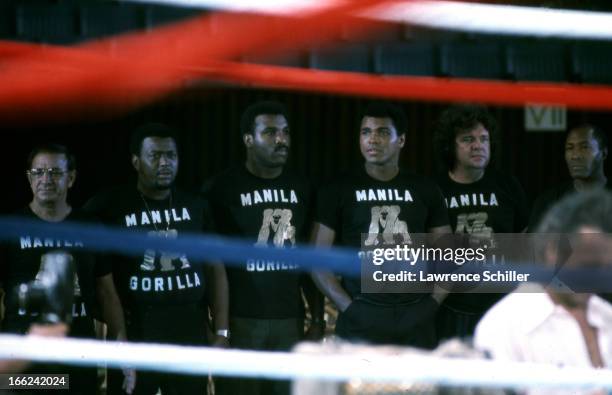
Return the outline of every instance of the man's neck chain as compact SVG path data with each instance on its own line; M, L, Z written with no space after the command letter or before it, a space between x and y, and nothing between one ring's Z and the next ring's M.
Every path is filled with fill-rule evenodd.
M151 210L144 195L140 191L139 193L141 198L143 202L148 214L152 224L156 232L160 232L159 231L155 222L153 219L152 211ZM166 219L166 230L165 228L166 233L168 233L170 225L170 221L172 206L172 191L170 191L169 200L168 213L165 217Z

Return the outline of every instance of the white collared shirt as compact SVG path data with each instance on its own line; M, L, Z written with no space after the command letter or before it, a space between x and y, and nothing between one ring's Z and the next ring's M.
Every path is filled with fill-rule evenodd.
M582 332L575 318L563 307L554 303L541 286L533 284L525 284L501 300L488 311L476 327L474 342L476 347L489 353L495 360L518 361L549 364L559 366L588 367L592 366ZM612 368L612 305L594 294L589 299L587 307L587 322L597 330L599 348L605 367ZM561 394L560 390L548 391L529 391L530 394L556 393ZM590 392L569 391L564 393L581 394Z

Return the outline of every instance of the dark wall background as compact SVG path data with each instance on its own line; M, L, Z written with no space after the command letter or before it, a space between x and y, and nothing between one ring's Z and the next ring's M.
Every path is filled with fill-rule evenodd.
M355 116L366 102L363 98L344 97L234 88L211 88L201 87L177 93L157 103L119 118L88 122L58 124L47 127L20 127L4 131L4 145L5 158L3 175L6 189L1 210L5 212L25 204L31 197L25 175L25 160L29 151L35 144L52 141L66 144L76 152L79 172L77 182L71 194L73 204L78 206L99 190L118 183L134 182L134 173L130 165L128 145L130 131L140 123L152 120L166 122L176 127L181 135L179 185L196 191L205 179L233 163L242 162L244 158L242 143L238 132L240 114L249 103L259 99L274 99L283 101L289 107L293 130L290 166L319 183L352 166L358 166L362 163L357 143L358 129ZM502 140L496 164L499 169L517 176L529 194L534 197L544 189L568 177L563 154L564 133L526 133L523 128L523 108L490 107L498 121ZM403 165L416 172L431 175L436 171L431 142L434 123L440 112L446 107L446 103L399 102L408 115L409 125L407 140L401 161ZM598 124L608 130L612 128L610 113L569 111L567 124L572 125L588 121ZM606 164L607 174L612 174L611 164L609 159Z

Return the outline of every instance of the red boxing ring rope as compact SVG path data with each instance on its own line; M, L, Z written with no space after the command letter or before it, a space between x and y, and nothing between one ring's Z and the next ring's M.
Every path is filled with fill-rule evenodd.
M315 70L239 63L230 61L244 54L267 55L327 42L333 34L350 27L362 34L385 27L378 22L350 16L370 7L391 2L378 0L353 1L299 17L289 17L217 13L143 33L134 33L72 47L66 47L0 42L0 62L3 71L0 75L0 119L4 121L31 119L34 113L41 120L49 121L69 117L92 117L104 112L120 112L130 110L159 98L181 87L186 82L198 79L220 80L237 84L283 89L388 98L436 101L475 101L501 105L518 105L533 103L588 109L612 109L612 87L563 83L531 83L406 76L378 76L372 74Z

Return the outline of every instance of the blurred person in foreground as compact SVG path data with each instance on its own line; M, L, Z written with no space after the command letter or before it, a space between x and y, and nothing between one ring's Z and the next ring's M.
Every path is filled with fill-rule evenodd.
M537 228L536 252L547 265L555 267L555 276L547 287L537 284L525 284L493 306L477 325L474 340L475 346L487 352L496 360L552 364L558 366L612 368L612 305L593 293L599 289L592 283L592 289L580 288L580 275L592 273L587 271L604 268L609 265L612 254L612 240L608 234L612 232L612 194L600 189L567 196L549 210ZM533 388L528 390L528 394L601 394L605 392L593 391ZM583 273L567 276L562 269L584 269Z

